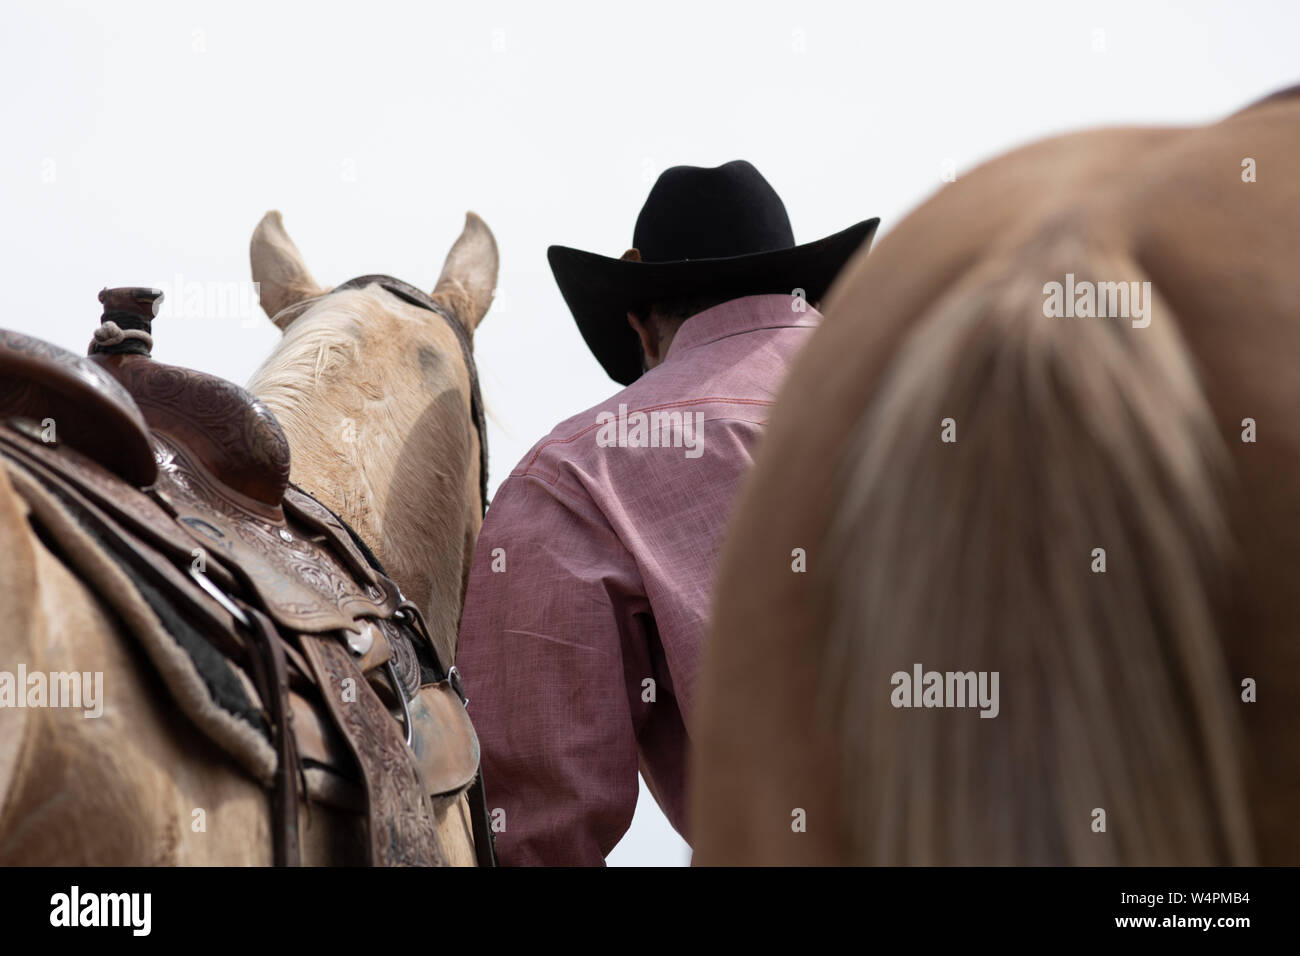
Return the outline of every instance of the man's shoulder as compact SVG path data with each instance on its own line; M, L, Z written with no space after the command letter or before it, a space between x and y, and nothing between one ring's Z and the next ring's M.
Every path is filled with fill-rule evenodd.
M596 480L616 485L621 477L644 482L649 473L661 477L673 471L676 457L689 463L698 459L701 427L709 433L710 458L741 454L753 432L764 424L792 357L819 323L820 315L813 309L791 314L788 296L765 295L732 300L689 319L678 332L666 360L602 402L563 420L535 445L513 471L512 476L528 475L554 482L567 474L593 490ZM669 448L690 450L690 455L673 456L657 454L667 440ZM613 447L645 450L640 453L609 455Z
M773 396L750 389L711 388L707 382L690 387L669 378L670 367L661 366L601 402L560 422L523 457L511 476L529 475L553 482L560 474L577 470L586 475L606 474L610 468L610 448L658 448L665 446L685 449L680 457L691 460L685 453L702 438L698 430L706 424L721 429L747 425L760 426L767 421Z

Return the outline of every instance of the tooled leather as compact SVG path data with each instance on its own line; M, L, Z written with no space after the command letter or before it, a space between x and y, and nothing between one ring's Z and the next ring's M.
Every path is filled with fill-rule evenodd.
M40 424L51 418L64 440L137 484L152 483L156 470L148 449L148 425L128 392L114 378L88 359L52 344L16 331L0 329L0 381L5 385L0 395L0 417L28 416Z
M193 557L195 543L176 522L171 512L148 494L128 492L118 477L105 470L102 466L69 447L33 440L27 435L10 431L0 431L0 442L9 445L16 452L51 471L74 481L80 491L130 529L179 562L189 562ZM208 564L205 573L216 582L227 589L235 587L234 577L218 562Z
M273 789L275 858L279 864L298 864L296 754L300 752L348 779L354 777L354 767L361 767L361 786L366 790L369 833L374 834L371 862L380 865L432 865L445 861L438 848L436 833L426 799L430 778L416 762L415 751L407 747L396 722L377 699L349 652L343 649L336 635L300 636L300 647L317 689L316 701L330 714L330 720L305 722L300 728L287 719L291 709L300 717L311 714L313 702L289 691L284 658L292 649L257 610L244 604L244 612L260 624L253 633L261 635L262 654L240 655L269 711L271 740L278 757ZM419 741L455 742L456 753L432 755L445 763L478 758L473 738L466 740L457 725L431 727L423 720ZM202 601L207 598L159 555L142 554L143 563L157 572L167 572L171 594ZM62 470L42 469L44 479L60 484L68 494L78 495L77 478L98 467L90 462L73 463L66 449ZM350 677L358 701L340 706L342 678ZM410 660L415 658L409 636L401 632L390 638ZM135 539L118 528L109 534L124 545L141 547ZM23 448L19 442L0 442L0 448L11 451ZM347 753L341 753L335 733L347 742ZM13 460L34 463L33 457L20 455Z
M334 513L289 486L289 444L272 412L246 391L215 376L154 362L146 356L98 355L86 360L35 339L0 330L26 401L35 411L51 393L36 376L25 380L23 370L38 368L41 359L73 362L54 379L61 389L75 378L83 396L93 394L99 406L87 421L107 422L107 404L131 424L103 430L110 442L137 436L149 477L130 491L96 462L75 463L72 448L43 446L29 435L22 451L47 469L46 479L65 480L124 525L118 535L143 555L143 540L165 552L145 561L211 618L210 597L182 574L197 543L207 553L206 574L228 595L242 591L268 614L282 635L271 643L283 648L274 697L302 713L321 707L331 714L307 749L319 762L352 777L332 732L338 730L359 765L368 797L374 863L443 863L427 794L456 792L471 784L478 762L478 742L459 698L445 680L421 687L428 674L411 640L428 643L418 616L400 626L391 619L403 599L394 584L376 570ZM362 618L371 619L387 652L366 658L371 666L386 657L411 708L414 752L404 742L405 729L381 703L339 635ZM287 689L284 656L314 679L313 701ZM342 707L334 689L345 676L355 678L358 706ZM463 340L475 398L474 424L485 439L472 354ZM292 817L281 803L275 816L293 831ZM250 663L238 638L231 647L246 668ZM14 358L20 348L32 353L32 362ZM283 782L275 789L281 798L291 790ZM238 634L229 621L218 629ZM275 723L285 731L286 712Z
M390 620L368 620L376 639L370 652L355 662L368 679L378 680L385 697L391 692L382 673L382 665L391 658L417 721L414 743L426 793L440 793L462 788L470 782L463 770L478 765L477 741L457 697L456 708L440 708L437 726L424 719L417 698L444 684L420 687L421 670L409 631ZM160 505L142 494L125 494L119 481L72 449L46 445L9 429L0 428L0 448L73 494L86 495L94 506L105 508L117 520L133 526L149 540L188 561L190 541L173 518ZM296 692L292 695L301 754L348 780L357 779L354 761L325 713L306 721L302 718L323 707L316 692L307 698ZM211 614L222 614L193 583L175 571L171 563L158 554L148 563L169 582L172 593ZM314 673L292 644L285 644L286 655L314 679ZM206 572L211 578L227 574L216 559L206 562ZM228 620L216 629L241 644ZM124 533L123 542L147 554L148 549ZM232 654L226 654L247 667L243 652Z
M379 621L379 626L384 633L391 650L390 662L395 671L408 699L413 697L418 693L421 682L421 671L419 659L409 636L387 621Z
M269 516L278 517L281 501L289 480L290 454L288 440L270 408L238 385L198 371L159 363L145 356L120 356L95 356L91 360L106 366L131 395L155 435L164 434L187 448L192 459L227 487L263 506Z
M21 441L12 430L0 426L0 457L25 471L78 510L80 521L93 523L103 536L117 542L120 556L131 555L138 569L147 569L149 578L162 587L187 610L189 619L227 660L241 665L245 658L244 644L230 615L190 580L160 550L157 538L131 533L123 524L124 515L115 508L106 508L85 479L100 474L99 465L70 449L62 449L63 460L55 468L32 451L44 450L42 445Z
M286 490L283 501L283 509L286 517L297 521L326 537L355 576L369 585L378 585L378 576L335 515L312 497L291 485Z
M366 793L371 864L383 866L417 866L448 865L439 843L434 815L411 751L405 744L401 730L361 674L348 651L332 638L303 634L301 641L303 651L313 667L326 704L361 768Z
M46 341L12 330L0 329L0 349L18 354L29 360L34 360L62 368L69 377L74 377L99 393L122 409L123 413L139 422L141 429L145 427L144 421L130 394L111 375L103 374L85 358Z
M354 622L361 617L389 617L397 607L397 595L382 582L361 585L330 551L320 548L294 523L287 520L283 527L253 517L234 503L197 467L184 449L164 436L155 435L159 459L159 477L155 487L157 494L173 508L180 523L200 545L211 550L219 559L241 571L273 619L287 630L313 632L355 629ZM289 534L287 542L280 532Z

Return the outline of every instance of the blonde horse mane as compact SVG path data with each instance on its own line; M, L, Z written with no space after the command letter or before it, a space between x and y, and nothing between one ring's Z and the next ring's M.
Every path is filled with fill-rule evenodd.
M360 364L363 360L360 350L360 327L387 307L386 294L377 288L365 288L317 296L288 327L278 345L249 380L248 389L273 406L278 416L299 418L310 414L312 401L323 380L334 370L351 363Z
M1214 601L1229 545L1217 484L1225 451L1173 315L1156 293L1147 329L1111 318L1051 318L1044 316L1042 283L1073 273L1081 280L1146 280L1136 261L1075 229L1047 229L1019 251L981 263L919 320L851 437L841 463L839 509L831 519L822 589L835 622L823 662L824 703L839 729L845 771L842 786L854 862L957 864L1241 864L1254 859L1239 757L1234 683L1227 678L1216 628ZM1000 672L1001 717L982 720L972 709L900 710L891 703L890 675L919 663L929 670ZM956 442L940 441L941 419L955 420ZM1093 568L1097 548L1105 550L1106 572Z

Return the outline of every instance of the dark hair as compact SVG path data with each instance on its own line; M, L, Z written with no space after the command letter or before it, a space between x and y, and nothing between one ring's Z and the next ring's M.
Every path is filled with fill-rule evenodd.
M644 324L653 329L653 333L662 341L667 327L677 328L689 318L712 307L735 298L734 294L716 295L675 296L629 310ZM641 368L644 373L648 367L644 350L639 339L637 345L641 358Z
M676 297L657 301L631 310L643 320L650 317L660 323L678 324L701 312L735 298L732 294L697 295Z

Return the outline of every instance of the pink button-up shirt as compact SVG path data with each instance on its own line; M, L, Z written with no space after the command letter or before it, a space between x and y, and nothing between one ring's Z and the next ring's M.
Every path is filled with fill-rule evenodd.
M638 793L638 768L673 826L685 836L685 772L694 683L707 622L714 566L726 517L788 364L822 316L788 294L738 298L693 316L680 327L663 362L607 401L560 424L530 451L497 491L480 532L464 610L457 660L482 748L488 807L505 811L496 839L499 858L505 864L601 864L630 825Z

